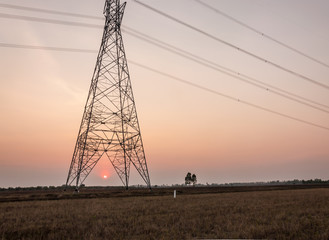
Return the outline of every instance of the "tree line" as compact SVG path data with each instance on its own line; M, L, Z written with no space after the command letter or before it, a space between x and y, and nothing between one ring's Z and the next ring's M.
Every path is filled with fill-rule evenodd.
M275 180L277 181L259 182L255 182L227 183L223 184L215 183L207 184L209 183L203 184L197 184L197 179L196 175L189 172L186 176L184 184L172 184L172 186L187 186L191 185L196 186L246 186L269 185L297 185L320 184L329 184L329 180L323 180L318 178L307 180L298 180L298 179L283 181ZM16 187L0 188L0 191L8 191L39 190L46 190L50 191L55 190L62 190L65 188L65 184L61 186L47 186L25 187ZM86 188L97 188L97 186L83 186ZM66 188L71 189L69 188L75 189L75 186L69 186ZM107 186L110 188L116 187L121 188L116 186ZM160 187L162 186L154 185L152 187ZM168 185L163 185L163 187L171 187ZM108 188L103 186L99 188ZM143 187L142 185L137 187Z

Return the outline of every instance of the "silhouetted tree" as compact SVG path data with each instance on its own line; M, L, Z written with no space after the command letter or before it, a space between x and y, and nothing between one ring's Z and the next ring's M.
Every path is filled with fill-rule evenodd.
M193 174L191 178L191 182L193 183L194 186L197 182L197 179L195 174Z
M195 174L192 175L190 172L188 172L185 178L185 185L189 185L191 184L195 185L197 182L197 178Z
M192 181L192 177L190 172L188 172L185 178L185 185L187 185L191 184Z

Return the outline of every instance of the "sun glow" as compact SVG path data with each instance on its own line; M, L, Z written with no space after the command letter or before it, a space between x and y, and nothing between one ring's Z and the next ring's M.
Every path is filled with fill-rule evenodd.
M107 175L103 175L103 178L106 179L109 177Z

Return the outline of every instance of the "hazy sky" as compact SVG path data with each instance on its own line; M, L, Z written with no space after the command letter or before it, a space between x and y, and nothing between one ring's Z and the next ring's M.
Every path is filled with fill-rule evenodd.
M182 83L134 65L130 61L139 63L218 92L306 121L329 128L329 109L322 105L323 112L255 87L143 41L123 32L126 52L150 176L152 184L165 184L182 183L187 172L195 173L200 183L215 183L320 178L329 180L329 130L323 129L257 109ZM9 48L3 47L3 43L98 50L101 41L102 29L42 23L5 18L3 14L28 16L103 25L103 20L69 17L0 7L0 113L0 187L19 186L60 185L65 183L96 59L97 53L75 53ZM122 28L129 27L235 71L322 104L329 105L329 90L267 64L167 19L130 0L128 0ZM323 0L201 0L206 3L252 27L322 62L329 64L329 1ZM315 81L329 85L329 68L313 61L275 43L210 10L193 0L140 0L212 35ZM0 4L10 4L103 17L104 0L0 0ZM108 159L102 159L85 182L86 185L122 185ZM130 184L138 184L143 182L132 167ZM101 177L105 174L109 175L108 180Z

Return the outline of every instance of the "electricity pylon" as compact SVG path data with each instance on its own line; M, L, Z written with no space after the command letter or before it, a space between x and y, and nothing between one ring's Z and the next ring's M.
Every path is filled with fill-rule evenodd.
M94 72L77 139L67 179L66 186L70 185L75 182L77 191L101 157L106 155L112 164L124 186L128 189L129 178L131 163L135 167L149 188L151 188L150 180L136 110L122 37L121 32L121 24L126 3L121 5L119 0L106 0L104 9L105 21L104 31L100 48L98 55Z

